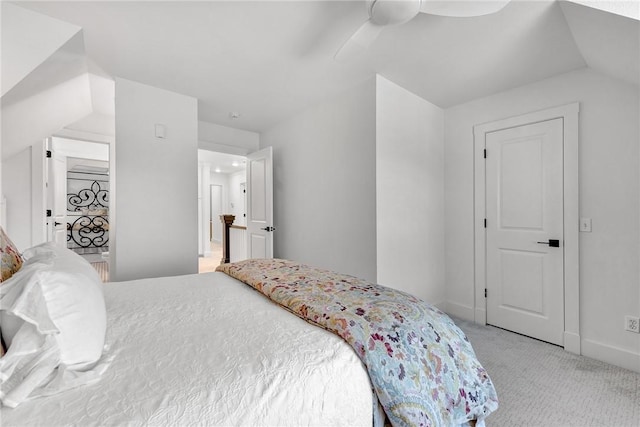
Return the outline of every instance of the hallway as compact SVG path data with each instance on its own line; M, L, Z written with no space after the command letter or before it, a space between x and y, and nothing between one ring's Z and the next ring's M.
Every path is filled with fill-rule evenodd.
M210 272L215 271L215 268L221 263L222 257L222 247L221 243L212 242L210 243L211 251L211 255L207 257L199 257L199 273Z

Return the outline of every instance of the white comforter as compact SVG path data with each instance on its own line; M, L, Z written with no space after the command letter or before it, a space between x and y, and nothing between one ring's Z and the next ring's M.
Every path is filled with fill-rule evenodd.
M182 425L372 425L372 401L371 386L367 373L355 353L341 338L307 323L277 306L249 287L221 273L206 274L142 280L105 284L105 296L108 313L107 343L116 356L111 366L97 384L77 388L58 395L33 400L14 409L2 408L0 414L1 426L20 425Z

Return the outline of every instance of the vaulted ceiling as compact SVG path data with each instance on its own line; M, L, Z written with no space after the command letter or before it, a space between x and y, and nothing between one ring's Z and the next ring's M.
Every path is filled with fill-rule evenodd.
M404 25L386 29L364 55L345 63L336 62L333 57L337 49L368 17L364 1L283 1L75 2L19 2L18 5L81 27L90 71L98 75L125 78L199 98L199 120L260 132L300 110L379 73L433 103L444 108L587 66L638 86L640 73L639 20L602 11L572 2L514 0L498 13L477 18L451 18L421 14ZM239 112L240 118L230 119L230 112Z

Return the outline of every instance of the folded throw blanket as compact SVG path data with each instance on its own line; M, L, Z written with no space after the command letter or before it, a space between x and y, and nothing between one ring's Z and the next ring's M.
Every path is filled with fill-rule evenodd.
M367 369L376 394L389 420L394 426L413 425L442 426L461 425L475 419L482 424L485 417L498 408L498 402L495 389L487 373L478 360L466 336L446 314L412 295L350 276L278 259L252 260L220 265L217 269L251 286L272 300L307 321L337 334L353 347Z

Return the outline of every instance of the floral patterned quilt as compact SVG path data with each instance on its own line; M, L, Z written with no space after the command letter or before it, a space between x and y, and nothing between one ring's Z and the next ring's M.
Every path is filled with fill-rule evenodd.
M481 421L498 407L496 391L487 373L476 358L473 350L465 335L448 316L436 308L409 294L350 276L278 259L250 260L218 266L218 270L246 283L300 317L340 336L353 347L368 371L375 393L389 420L395 426L413 425L436 426L462 425L472 420Z

